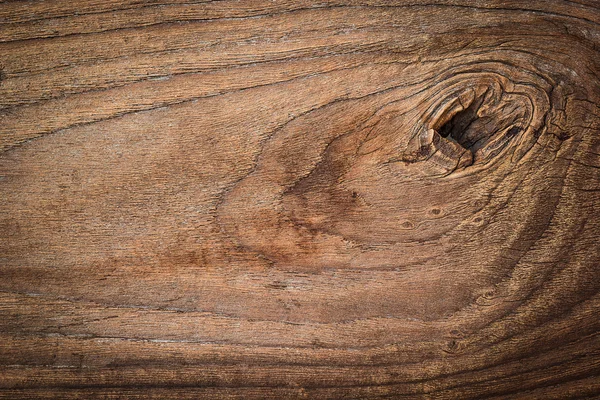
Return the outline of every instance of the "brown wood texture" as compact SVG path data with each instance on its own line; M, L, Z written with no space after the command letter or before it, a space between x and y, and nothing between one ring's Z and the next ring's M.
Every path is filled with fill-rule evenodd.
M14 0L0 3L0 398L124 398L325 399L360 398L427 399L557 399L600 398L600 5L599 1L452 0L368 1Z

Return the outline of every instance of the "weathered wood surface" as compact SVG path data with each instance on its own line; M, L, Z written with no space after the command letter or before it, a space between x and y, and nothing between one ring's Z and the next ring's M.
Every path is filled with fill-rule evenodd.
M600 3L590 0L568 1L260 1L58 0L54 1L0 1L0 398L358 398L559 399L590 398L600 395Z

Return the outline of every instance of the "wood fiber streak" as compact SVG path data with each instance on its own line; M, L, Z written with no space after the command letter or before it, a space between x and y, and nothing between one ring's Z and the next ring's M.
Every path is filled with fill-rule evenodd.
M294 1L26 0L0 2L0 399L162 398L295 399L389 398L396 399L600 399L600 5L597 1L451 0Z

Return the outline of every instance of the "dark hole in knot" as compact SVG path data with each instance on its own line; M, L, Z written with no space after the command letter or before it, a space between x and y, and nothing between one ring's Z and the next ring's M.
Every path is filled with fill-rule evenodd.
M507 138L511 138L517 135L521 130L519 127L513 126L507 131L506 136Z
M468 107L457 113L447 122L438 129L438 133L443 137L454 140L466 149L470 149L473 152L477 150L474 146L480 140L482 135L481 132L477 133L472 128L476 121L480 119L478 115L478 111L484 101L484 97L482 96L472 101Z
M478 151L497 139L504 143L516 136L521 132L520 121L523 117L524 111L516 104L505 103L501 106L498 106L482 111L486 98L485 93L470 101L470 104L454 115L445 123L437 129L438 134L443 137L454 141L466 149L471 151L475 155Z

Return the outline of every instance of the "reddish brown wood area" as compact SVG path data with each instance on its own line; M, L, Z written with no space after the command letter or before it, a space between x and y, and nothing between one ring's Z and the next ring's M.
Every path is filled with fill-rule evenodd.
M571 399L600 397L600 5L599 1L451 0L372 1L10 0L0 2L0 399L156 398L291 399Z

